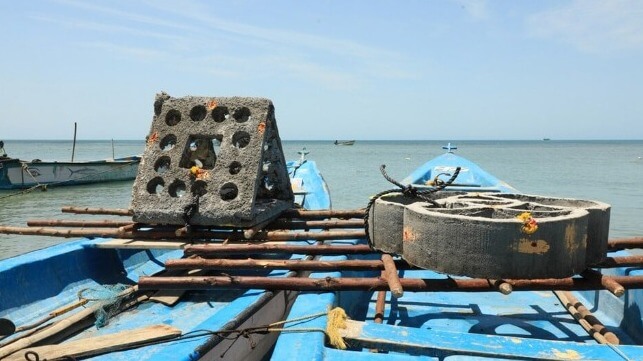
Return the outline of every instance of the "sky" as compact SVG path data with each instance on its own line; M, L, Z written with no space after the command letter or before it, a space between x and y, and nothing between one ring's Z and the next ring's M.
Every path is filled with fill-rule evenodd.
M78 139L144 139L151 126L155 93L164 91L173 96L253 96L269 98L274 102L279 132L283 140L349 139L376 140L446 140L619 139L643 139L643 0L520 1L428 0L388 1L375 0L261 1L139 1L133 0L87 1L65 0L20 1L0 0L0 139L72 139L75 121L78 125Z

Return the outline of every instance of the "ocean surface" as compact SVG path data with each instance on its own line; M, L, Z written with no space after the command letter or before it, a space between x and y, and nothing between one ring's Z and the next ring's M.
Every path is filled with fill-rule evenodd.
M611 204L610 238L643 236L643 141L452 141L459 148L454 152L475 162L489 172L527 194L597 200ZM365 207L371 195L393 187L380 175L379 166L385 163L389 175L399 181L428 160L444 152L441 148L447 141L358 141L352 146L337 146L331 141L283 141L283 148L287 160L295 160L300 156L296 153L304 147L310 152L308 159L316 162L329 186L334 209L349 209ZM129 208L133 181L104 184L53 188L21 194L16 191L0 191L0 226L25 226L28 219L117 219L116 217L75 215L60 213L63 206L118 208ZM27 160L35 159L67 161L71 159L72 141L5 141L5 149L9 156ZM74 160L90 160L142 154L145 145L142 141L80 141L75 144ZM61 238L7 235L0 234L0 259L9 257L65 241Z

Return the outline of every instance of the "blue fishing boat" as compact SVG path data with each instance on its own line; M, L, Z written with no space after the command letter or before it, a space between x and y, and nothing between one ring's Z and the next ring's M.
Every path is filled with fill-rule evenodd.
M239 290L218 290L187 292L177 291L143 292L136 286L140 278L158 275L203 275L202 271L165 270L164 263L169 260L182 258L189 247L199 247L199 241L147 241L119 238L118 233L131 226L132 221L108 223L111 228L60 231L70 236L86 233L89 237L68 242L0 261L0 359L13 360L53 359L57 357L88 358L99 360L195 360L199 359L238 360L261 360L274 344L277 333L242 335L234 330L268 324L285 318L296 293L287 291ZM306 151L301 151L301 159L286 164L296 199L296 206L302 209L330 209L328 190L314 162L305 158ZM2 227L3 232L42 235L43 228ZM84 210L92 214L132 215L128 210L98 210ZM259 271L262 276L289 277L294 274L270 271ZM46 221L39 225L71 226L70 221ZM96 227L109 221L97 222L83 221L82 227ZM221 246L221 241L206 242L208 246ZM235 229L222 230L232 235Z
M425 269L403 267L391 274L377 271L338 270L314 273L309 276L322 286L320 290L300 293L289 314L287 326L279 336L271 360L459 360L463 359L560 360L643 360L643 293L641 289L643 273L639 251L624 250L626 242L610 241L611 268L583 272L584 277L597 277L599 287L579 287L590 282L582 277L509 281L460 277ZM485 211L494 212L494 208L503 204L502 197L509 199L529 197L520 195L511 187L485 172L473 163L452 153L453 147L448 145L447 154L439 156L417 169L403 183L417 185L418 190L450 183L442 192L454 190L470 199L483 200L492 192L501 196L488 203ZM328 262L376 259L380 256L347 254L321 257ZM635 286L610 291L600 286L612 278L625 282L635 280ZM365 244L365 239L334 241L334 245ZM452 179L457 170L465 176ZM399 285L390 283L399 275ZM465 248L457 244L452 244L451 248ZM632 264L615 260L633 260ZM448 193L435 198L449 197ZM476 212L480 209L469 207Z

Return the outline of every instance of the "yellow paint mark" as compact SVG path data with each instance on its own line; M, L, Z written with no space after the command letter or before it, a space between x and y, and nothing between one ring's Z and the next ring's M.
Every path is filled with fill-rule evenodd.
M521 253L532 254L544 254L548 252L550 248L548 242L544 240L532 240L524 238L519 240L517 252Z
M573 254L577 250L580 245L576 240L577 236L576 227L575 223L571 223L566 226L564 238L566 243L565 244L568 251ZM583 245L585 242L585 240L583 240Z
M577 352L578 351L572 350L561 351L554 349L552 351L555 357L561 360L576 360L581 359L581 355Z
M520 338L512 337L510 339L513 343L518 344L522 343L522 340Z

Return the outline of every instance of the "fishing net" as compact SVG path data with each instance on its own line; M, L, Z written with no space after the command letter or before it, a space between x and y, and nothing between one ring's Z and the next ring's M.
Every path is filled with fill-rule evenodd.
M79 299L84 299L90 301L98 302L100 306L98 307L94 314L95 318L95 327L100 328L106 326L108 323L110 318L119 312L121 304L127 297L131 295L131 292L124 292L130 288L130 286L124 284L116 284L112 285L102 285L98 287L84 289L78 292Z

